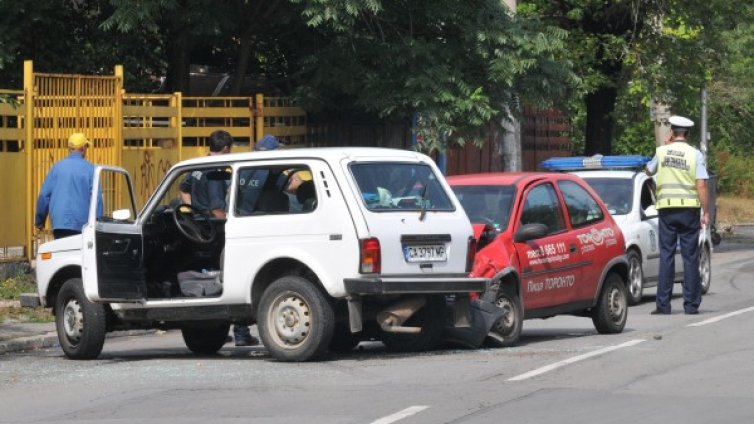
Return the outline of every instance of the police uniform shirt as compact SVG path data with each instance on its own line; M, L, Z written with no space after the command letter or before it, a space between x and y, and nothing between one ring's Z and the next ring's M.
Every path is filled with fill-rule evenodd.
M193 207L200 211L207 212L214 210L227 210L226 196L227 186L226 179L222 176L223 170L196 170L187 175L180 185L180 191L191 194L191 202Z
M709 179L708 170L707 172L706 162L702 153L697 149L693 149L695 150L696 168L696 180L702 179L706 180ZM658 172L658 158L656 154L646 166L649 172L654 175Z

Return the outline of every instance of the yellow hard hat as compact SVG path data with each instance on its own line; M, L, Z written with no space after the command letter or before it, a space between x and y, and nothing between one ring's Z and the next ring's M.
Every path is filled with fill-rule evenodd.
M92 145L83 133L74 133L70 135L68 142L68 147L71 149L81 149L82 147Z

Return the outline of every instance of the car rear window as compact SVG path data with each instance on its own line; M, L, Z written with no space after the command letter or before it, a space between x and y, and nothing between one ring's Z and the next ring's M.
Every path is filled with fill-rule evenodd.
M403 211L407 210L452 211L454 207L452 202L430 166L420 163L396 163L374 162L372 163L352 163L350 168L356 182L363 200L367 208L374 211Z
M507 228L514 199L515 193L515 187L508 185L470 185L468 186L452 186L453 190L458 198L472 223L480 224L484 223L493 225L498 230L503 231Z

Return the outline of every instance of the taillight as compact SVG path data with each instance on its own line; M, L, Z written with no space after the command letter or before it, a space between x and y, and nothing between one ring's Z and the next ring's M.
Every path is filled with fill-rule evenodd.
M379 240L377 238L361 239L360 242L361 260L360 269L360 273L368 274L371 273L381 273L381 252Z
M472 271L476 252L477 240L473 237L469 237L468 242L467 250L466 267L466 271L467 273Z

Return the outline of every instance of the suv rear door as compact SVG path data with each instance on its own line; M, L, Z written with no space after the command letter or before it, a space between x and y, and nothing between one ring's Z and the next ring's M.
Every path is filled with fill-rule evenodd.
M82 230L83 254L83 264L82 277L87 298L92 301L142 301L146 295L146 280L143 256L143 240L140 226L135 223L136 209L132 184L128 173L120 167L99 166L95 168L94 188L90 202L88 223Z

